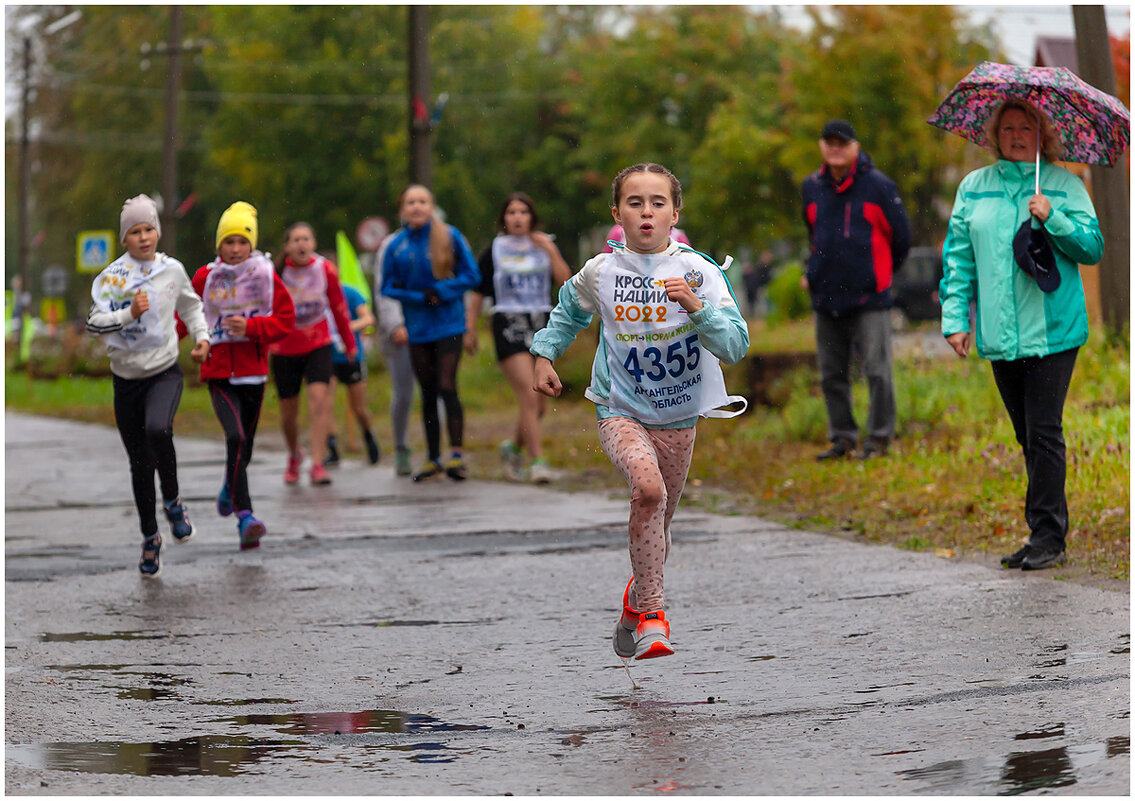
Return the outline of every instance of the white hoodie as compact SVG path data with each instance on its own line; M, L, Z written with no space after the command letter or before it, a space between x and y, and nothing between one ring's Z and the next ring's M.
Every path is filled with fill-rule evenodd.
M92 290L93 302L85 325L91 334L106 338L112 374L127 379L141 379L161 372L177 361L179 353L178 337L174 315L175 310L185 324L193 343L209 339L201 299L194 290L183 265L177 260L163 253L157 253L153 262L139 262L124 253L96 277ZM143 320L147 315L134 320L128 301L138 291L147 291L151 307L156 313L150 321ZM124 330L136 329L140 324L145 330L133 348ZM119 278L111 287L107 277L113 275ZM159 344L139 347L138 341Z

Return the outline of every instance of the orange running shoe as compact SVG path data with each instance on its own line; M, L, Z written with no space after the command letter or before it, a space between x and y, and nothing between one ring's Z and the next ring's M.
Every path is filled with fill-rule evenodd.
M612 639L613 648L617 656L624 658L631 658L635 656L636 650L634 636L639 620L639 611L632 608L629 603L629 592L634 580L632 576L627 585L624 593L620 618L616 625Z
M675 652L669 641L670 627L663 611L658 611L641 614L634 634L635 650L634 658L638 660L671 655Z

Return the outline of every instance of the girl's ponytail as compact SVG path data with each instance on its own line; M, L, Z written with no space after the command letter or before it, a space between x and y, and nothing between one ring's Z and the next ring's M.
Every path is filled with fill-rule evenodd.
M432 271L436 280L443 280L454 277L454 246L452 233L449 228L434 211L431 216L429 239L429 252Z

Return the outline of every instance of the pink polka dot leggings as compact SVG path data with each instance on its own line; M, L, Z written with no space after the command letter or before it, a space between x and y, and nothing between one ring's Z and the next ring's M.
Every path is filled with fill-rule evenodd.
M692 456L697 427L658 430L648 429L635 420L624 417L613 417L598 421L600 446L631 487L630 516L628 530L629 552L634 581L632 601L639 612L662 610L664 567L670 547L670 524L683 491Z

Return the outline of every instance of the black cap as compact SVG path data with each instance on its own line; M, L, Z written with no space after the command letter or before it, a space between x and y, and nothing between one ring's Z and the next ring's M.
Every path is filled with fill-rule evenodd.
M845 141L855 141L857 138L854 129L848 121L840 119L831 119L824 126L820 138L825 139L830 137L842 139Z
M1036 280L1040 289L1046 293L1051 293L1060 287L1061 277L1050 245L1043 229L1031 227L1031 217L1024 221L1014 236L1013 245L1014 259L1021 270Z

